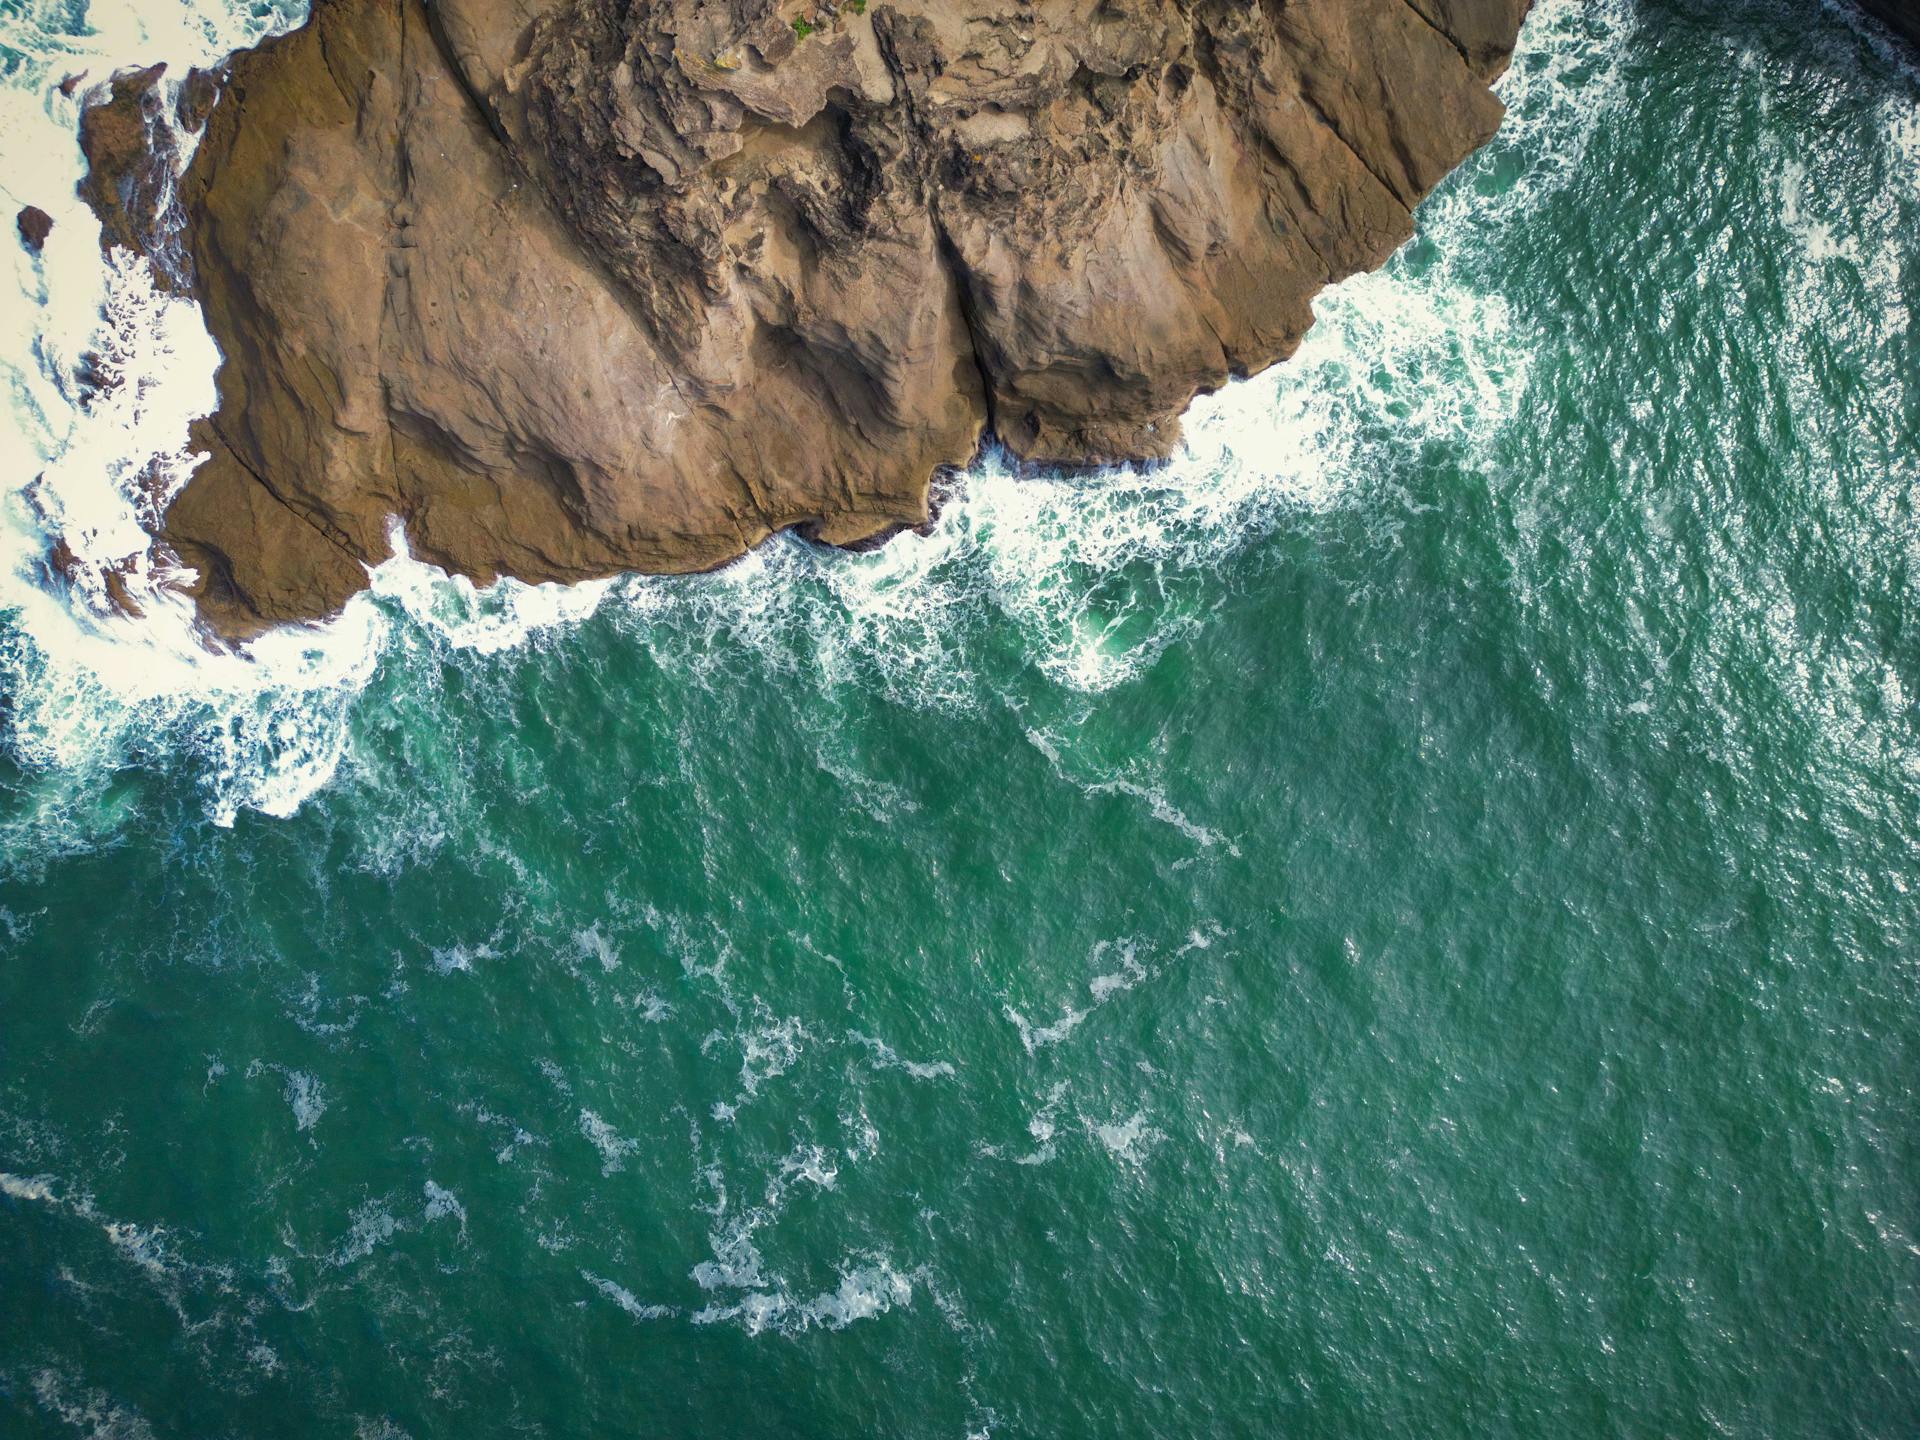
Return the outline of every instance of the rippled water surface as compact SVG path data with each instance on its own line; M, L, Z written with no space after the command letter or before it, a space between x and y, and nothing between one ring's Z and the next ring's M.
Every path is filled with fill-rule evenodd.
M1187 453L1165 473L1052 482L981 464L933 534L850 557L785 539L716 577L478 593L402 558L334 625L216 660L164 604L138 622L100 619L38 568L55 528L90 562L125 551L130 478L210 400L213 353L195 314L99 259L78 204L65 73L163 55L179 69L299 17L267 6L0 3L0 199L56 213L47 260L7 251L0 572L0 1432L123 1437L1516 1435L1910 1436L1920 1422L1920 1136L1915 1106L1920 938L1920 336L1920 79L1839 8L1714 0L1543 0L1502 89L1510 124L1421 210L1421 236L1384 271L1332 290L1298 359L1195 408ZM71 376L90 347L128 378L87 409Z

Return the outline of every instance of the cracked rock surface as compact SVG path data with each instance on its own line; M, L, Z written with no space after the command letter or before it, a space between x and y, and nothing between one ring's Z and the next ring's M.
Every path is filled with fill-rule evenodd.
M1503 110L1487 87L1507 61L1529 0L840 0L837 11L766 0L316 0L306 26L239 55L179 113L205 130L178 190L177 242L142 236L198 294L223 355L219 410L195 435L210 456L168 511L162 538L198 571L201 614L229 637L336 611L388 552L388 517L401 517L414 553L477 579L575 580L627 570L682 572L717 566L788 525L846 545L925 521L932 474L971 459L988 428L1025 461L1077 466L1166 456L1191 397L1291 354L1321 286L1380 263L1412 233L1412 206L1496 128ZM138 195L99 161L88 183L104 198ZM124 104L126 133L153 133L150 110Z

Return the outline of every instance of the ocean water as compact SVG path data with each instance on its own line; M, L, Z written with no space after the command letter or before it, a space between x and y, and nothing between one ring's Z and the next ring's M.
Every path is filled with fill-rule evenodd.
M178 484L217 358L192 307L158 298L137 266L103 264L70 187L79 167L61 75L163 57L183 68L301 18L292 5L0 0L0 199L57 216L44 262L8 244L0 298L0 987L0 1434L103 1437L842 1436L1905 1436L1920 1432L1920 578L1920 76L1842 6L1723 0L1541 0L1507 79L1508 126L1421 209L1419 237L1382 272L1330 290L1296 360L1195 406L1187 450L1167 471L1054 481L980 463L931 533L855 557L784 539L714 577L478 591L401 557L337 623L214 657L143 574L144 619L102 616L99 567L140 549L138 475ZM89 401L74 376L88 350L122 382ZM82 562L69 585L40 563L57 532Z

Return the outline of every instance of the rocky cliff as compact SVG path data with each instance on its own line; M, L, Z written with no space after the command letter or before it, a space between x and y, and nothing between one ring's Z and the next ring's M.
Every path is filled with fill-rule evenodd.
M198 571L202 615L228 636L337 610L388 552L388 517L400 517L415 553L484 582L505 573L533 581L714 567L789 525L845 545L925 521L930 476L971 458L987 431L1034 464L1079 466L1166 456L1191 397L1289 355L1311 322L1310 299L1325 284L1380 263L1411 234L1413 205L1500 122L1488 84L1507 62L1526 0L812 0L318 0L309 23L185 87L177 114L201 134L172 216L127 224L166 128L125 82L89 183L119 238L156 247L171 281L195 287L223 354L218 411L195 436L210 457L167 512L163 539ZM146 136L144 163L122 142Z

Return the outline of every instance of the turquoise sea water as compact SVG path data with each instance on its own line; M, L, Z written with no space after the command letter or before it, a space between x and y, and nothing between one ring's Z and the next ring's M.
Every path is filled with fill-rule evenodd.
M33 1436L1905 1436L1919 1431L1920 689L1920 81L1866 32L1817 4L1547 2L1506 82L1509 128L1423 208L1421 237L1383 272L1332 291L1298 360L1197 407L1189 453L1166 473L1053 483L982 464L933 535L850 557L785 540L714 578L480 595L399 560L340 624L249 660L194 659L170 620L98 622L34 575L47 521L11 494L0 615L0 1433ZM104 515L128 455L166 446L203 385L192 336L130 278L50 255L7 298L11 488L46 468L67 516ZM261 7L119 15L2 3L3 146L68 180L70 112L44 94L75 56L191 58L293 18ZM57 384L76 344L114 344L137 384L83 412Z

